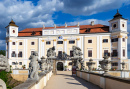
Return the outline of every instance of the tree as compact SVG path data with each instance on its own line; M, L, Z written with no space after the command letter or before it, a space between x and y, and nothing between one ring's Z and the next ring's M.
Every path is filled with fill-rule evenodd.
M4 50L0 50L0 54L1 54L5 56L6 55L6 51Z

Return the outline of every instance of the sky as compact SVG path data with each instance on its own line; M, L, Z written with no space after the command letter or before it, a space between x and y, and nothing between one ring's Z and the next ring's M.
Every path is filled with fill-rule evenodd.
M5 43L6 31L5 27L8 25L12 18L15 22L17 26L18 24L19 28L19 32L20 31L26 28L33 28L42 27L44 24L46 27L50 26L54 26L55 23L57 26L61 26L67 23L67 25L76 25L79 21L80 25L86 25L90 24L91 21L94 21L96 25L97 24L109 25L109 22L107 21L111 20L116 13L118 8L121 15L122 14L125 19L128 19L128 32L130 32L130 0L0 0L0 50L5 50ZM128 34L128 51L130 54L130 34Z

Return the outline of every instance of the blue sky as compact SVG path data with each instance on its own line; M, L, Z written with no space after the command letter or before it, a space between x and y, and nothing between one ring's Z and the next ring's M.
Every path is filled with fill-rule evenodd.
M5 34L6 30L5 27L6 25L7 27L12 17L13 19L19 27L19 31L20 31L26 28L42 27L44 23L45 26L52 26L55 24L59 26L66 24L65 23L66 21L67 25L75 25L79 22L81 25L90 24L91 20L95 21L95 24L100 24L109 25L108 21L113 18L113 17L116 13L116 10L119 9L119 11L123 16L126 19L128 19L128 32L130 32L130 0L0 0L0 43L0 50L4 50L5 48ZM130 45L130 36L128 39L128 45ZM128 48L129 49L130 51L130 48Z

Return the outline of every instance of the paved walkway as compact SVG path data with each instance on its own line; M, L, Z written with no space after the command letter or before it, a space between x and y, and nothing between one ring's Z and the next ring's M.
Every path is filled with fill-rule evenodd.
M53 75L48 82L47 85L44 89L101 89L101 88L91 83L87 82L84 80L77 77L75 77L71 76L71 71L59 71L58 70L57 75Z

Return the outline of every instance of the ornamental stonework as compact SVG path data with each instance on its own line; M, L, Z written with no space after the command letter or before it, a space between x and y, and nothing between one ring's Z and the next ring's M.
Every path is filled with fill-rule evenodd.
M122 35L119 35L118 38L122 38Z

